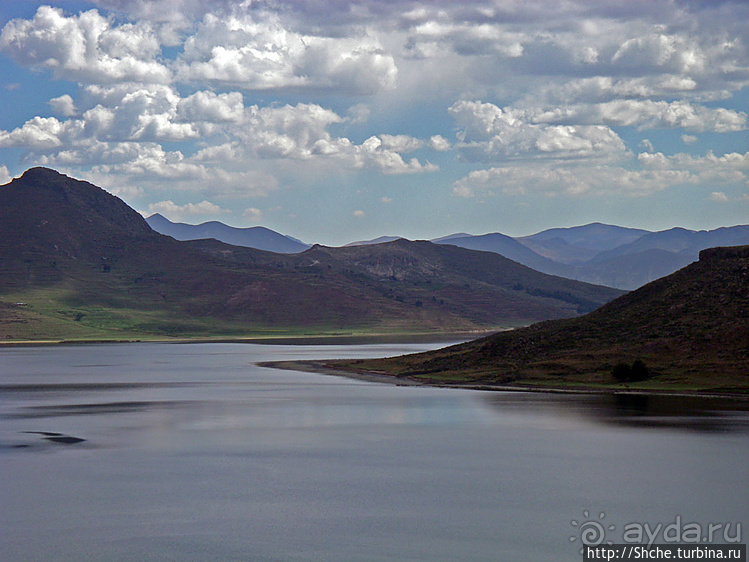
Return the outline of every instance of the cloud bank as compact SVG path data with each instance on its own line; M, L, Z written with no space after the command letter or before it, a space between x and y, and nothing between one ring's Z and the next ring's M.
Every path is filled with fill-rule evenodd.
M0 131L0 148L21 155L22 163L52 165L107 182L175 215L212 214L213 198L260 198L350 176L383 185L403 175L429 175L435 192L464 201L487 193L516 197L539 191L569 198L593 194L649 195L682 186L705 185L705 199L717 204L747 188L747 93L749 78L749 7L745 2L634 2L626 4L597 1L536 2L499 0L381 2L377 0L246 2L182 0L95 0L95 8L73 14L58 6L39 5L34 14L5 22L0 35L0 53L15 64L69 86L67 93L50 95L43 106ZM170 189L192 195L193 206L172 204ZM237 213L256 220L262 213L246 200ZM379 193L373 201L391 200L389 193ZM739 142L720 142L721 135Z

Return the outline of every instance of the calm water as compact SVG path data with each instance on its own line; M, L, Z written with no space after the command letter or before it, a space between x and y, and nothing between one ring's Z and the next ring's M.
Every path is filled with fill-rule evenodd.
M582 397L544 394L494 393L383 385L334 377L261 368L254 362L283 359L381 356L423 350L436 345L291 346L236 344L127 344L1 349L0 354L0 551L2 560L421 560L579 561L581 527L597 524L616 543L627 525L732 523L728 537L733 540L740 522L742 543L749 531L749 416L728 403L677 399Z

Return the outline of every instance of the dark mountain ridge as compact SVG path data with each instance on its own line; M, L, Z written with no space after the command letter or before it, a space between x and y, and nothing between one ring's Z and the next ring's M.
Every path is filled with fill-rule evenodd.
M676 387L707 390L749 389L749 246L703 249L698 261L674 273L618 298L590 313L578 318L543 322L511 332L505 332L442 350L418 355L348 364L349 368L383 372L432 383L494 385L535 385L604 384L612 382L612 369L616 364L643 361L653 378L640 384L643 388Z
M143 218L120 200L97 187L40 167L0 188L0 302L0 337L15 339L51 337L50 325L56 326L54 334L145 334L178 335L241 334L283 330L327 331L347 329L425 331L478 330L578 315L617 296L621 292L552 277L539 273L494 254L401 240L387 244L346 248L313 247L301 253L285 255L208 240L181 242L153 231Z

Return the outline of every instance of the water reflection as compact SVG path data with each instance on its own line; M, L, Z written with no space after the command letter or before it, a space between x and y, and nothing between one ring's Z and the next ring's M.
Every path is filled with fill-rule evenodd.
M504 412L543 413L563 419L580 419L610 425L682 429L707 432L726 432L730 431L749 432L749 401L722 397L705 397L671 394L648 394L623 392L611 394L512 393L493 393L486 396L486 403L496 410Z

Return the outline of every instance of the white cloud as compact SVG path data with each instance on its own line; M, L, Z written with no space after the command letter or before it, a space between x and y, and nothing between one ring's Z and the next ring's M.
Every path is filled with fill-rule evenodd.
M66 117L71 117L76 115L77 111L73 100L71 96L66 94L49 100L48 104L54 113Z
M356 104L350 107L347 112L347 116L346 121L352 124L357 124L366 123L369 118L371 111L369 107L365 104Z
M361 210L356 210L351 214L356 217L363 217L365 216L365 212Z
M652 101L618 100L595 106L590 108L602 122L613 125L636 126L641 129L679 127L698 132L709 131L721 133L745 130L747 122L747 113L722 108L712 109L693 105L684 101L669 102L661 101Z
M749 185L749 153L728 153L721 156L709 152L704 156L694 156L681 153L669 156L660 153L650 154L643 153L638 155L638 162L647 170L685 171L695 178L695 182L704 185Z
M692 104L686 101L676 101L672 102L644 100L619 99L599 104L580 104L551 109L539 108L527 108L521 111L516 109L516 114L533 123L556 123L597 124L609 126L634 126L641 130L657 128L681 128L699 132L708 131L722 133L741 131L747 129L747 113L721 108L714 109Z
M478 193L513 195L523 195L531 192L565 194L570 196L595 195L646 196L658 191L685 185L708 186L736 186L749 185L749 153L731 153L719 156L709 153L703 157L680 154L669 156L659 153L643 152L630 167L603 164L591 166L573 162L564 166L542 162L526 163L521 166L509 165L474 171L453 184L453 195L460 197L471 197Z
M248 90L266 90L282 88L311 88L358 94L370 94L395 87L397 70L393 56L386 53L376 39L365 34L349 37L331 37L301 34L286 27L278 15L270 12L262 13L256 11L223 17L207 14L198 26L197 32L185 41L184 50L177 64L178 77L180 81L217 83Z
M530 192L559 193L574 197L588 195L644 196L665 189L669 186L696 182L696 178L688 172L673 170L630 170L616 166L559 167L543 165L532 165L499 167L472 172L467 176L454 184L453 193L460 197L471 197L477 192L500 193L506 195L524 195Z
M236 92L218 94L208 91L199 91L179 101L177 105L177 112L181 120L190 122L199 121L215 123L228 123L242 121L244 114L243 94Z
M666 69L673 72L688 74L701 72L704 68L706 63L706 56L698 44L681 36L656 32L646 35L626 40L612 58L612 62L619 66L626 68L633 68L641 71Z
M175 204L172 200L167 200L147 205L150 213L158 213L172 220L180 220L187 217L198 216L214 216L222 214L224 211L218 206L206 200L204 200L197 204L189 203L182 205Z
M604 126L554 126L542 123L530 123L524 120L524 113L511 110L504 110L491 103L460 101L450 107L449 111L460 127L458 147L465 158L472 161L495 161L511 158L603 158L608 159L620 157L625 151L624 143L614 131Z
M387 197L383 197L382 196L381 201L383 204L388 204L392 202L393 201L392 198Z
M261 221L263 217L263 211L257 208L251 207L244 210L242 214L243 217L249 219L250 221L257 222Z
M11 181L13 179L9 172L8 168L6 166L2 165L1 167L0 165L0 185L4 185Z
M24 123L24 125L9 132L5 131L0 131L0 148L15 147L25 147L33 149L50 149L59 147L63 145L62 137L72 128L68 124L53 117L47 118L35 117Z
M425 143L421 140L407 135L392 135L382 134L378 137L382 142L381 146L385 150L389 150L400 153L407 153L415 151L423 147Z
M440 152L444 152L450 150L451 146L449 141L440 135L433 135L428 142L428 146L433 150Z
M417 24L412 28L408 42L408 47L412 56L420 58L436 56L440 54L444 55L445 48L462 56L477 55L491 55L510 58L521 57L524 52L523 43L531 39L526 34L511 30L502 24L450 21L446 18L446 14L442 12Z
M673 138L694 144L698 133L723 133L737 140L747 128L747 115L737 91L749 87L749 4L646 2L625 5L577 0L566 2L380 2L234 2L230 0L92 0L101 9L68 15L58 8L40 7L32 18L8 22L0 35L0 51L21 65L50 73L57 79L77 83L39 112L21 115L0 134L0 148L21 149L25 161L65 167L107 180L116 189L161 190L164 201L173 188L211 199L211 191L263 196L306 176L326 174L333 178L367 169L387 175L438 171L422 154L454 150L462 159L487 164L453 185L456 196L490 192L607 193L645 194L683 184L705 185L706 193L731 193L748 178L743 155L664 156L636 131L669 128L674 134L650 136L665 153L674 153ZM449 140L434 132L448 130L451 115L458 134ZM452 158L440 155L440 164L453 167ZM423 108L441 108L425 120ZM635 157L630 150L639 145L645 152Z
M79 81L85 83L109 83L117 81L133 81L163 83L170 81L171 73L157 58L161 49L159 41L150 26L146 23L116 25L111 18L102 17L96 9L74 16L65 16L61 9L41 5L32 20L15 19L7 23L0 36L0 49L22 65L52 71L57 78Z
M344 122L343 118L334 112L315 104L298 104L294 106L269 107L261 108L254 106L247 108L247 121L242 130L235 133L243 142L243 146L263 158L326 161L354 169L375 169L387 174L399 174L437 171L437 167L429 163L423 164L414 157L406 163L398 151L409 151L424 145L422 141L406 136L383 135L370 137L358 146L346 137L335 137L328 131L331 125Z
M721 192L712 192L710 195L709 199L712 201L722 203L728 202L729 200L728 196L725 193Z

